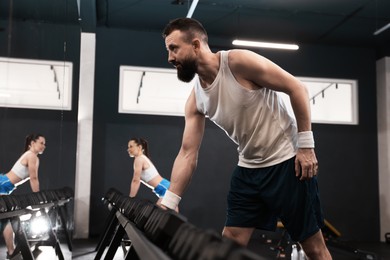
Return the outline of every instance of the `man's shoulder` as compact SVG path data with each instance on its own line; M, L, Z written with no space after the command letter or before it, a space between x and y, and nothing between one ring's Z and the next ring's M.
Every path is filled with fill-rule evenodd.
M246 49L231 49L227 51L226 52L230 55L228 56L233 55L254 55L252 54L259 55L253 51Z

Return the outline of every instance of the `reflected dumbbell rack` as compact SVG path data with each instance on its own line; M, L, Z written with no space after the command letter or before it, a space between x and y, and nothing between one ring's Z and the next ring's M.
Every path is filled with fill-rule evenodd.
M40 246L52 246L59 260L64 259L57 235L58 231L63 231L69 250L72 251L71 236L71 231L67 227L72 226L72 219L68 217L68 210L67 206L74 196L72 189L66 187L61 189L40 191L40 192L18 195L14 195L0 196L0 219L5 220L10 220L15 234L15 241L17 246L15 250L20 253L25 260L34 259L31 249L33 247L37 248Z

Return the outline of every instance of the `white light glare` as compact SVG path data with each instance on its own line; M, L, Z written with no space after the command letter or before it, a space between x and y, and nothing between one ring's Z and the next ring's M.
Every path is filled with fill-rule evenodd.
M35 236L41 235L46 233L49 231L50 227L50 225L47 218L44 216L39 216L32 218L32 219L30 223L30 230L32 235Z
M31 219L32 215L29 213L24 215L19 216L20 221L27 221L27 220Z
M250 47L271 48L281 49L294 50L298 50L299 48L299 46L295 44L284 44L280 43L262 42L255 41L237 40L233 40L232 44L235 45L245 46Z

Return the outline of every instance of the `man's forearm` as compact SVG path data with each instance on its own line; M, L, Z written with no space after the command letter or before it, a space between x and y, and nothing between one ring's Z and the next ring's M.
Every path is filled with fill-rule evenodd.
M193 173L196 166L196 160L192 158L193 159L186 158L180 155L176 158L173 168L171 176L171 182L169 190L165 194L160 204L175 211L178 205L181 200L181 196L184 194L185 190L189 184Z
M190 182L191 178L196 166L196 160L193 158L186 158L185 156L181 156L179 155L176 159L173 168L171 178L171 184L169 190L174 193L180 196L183 195L186 189Z
M297 122L298 132L311 131L311 115L309 99L308 93L306 87L302 85L299 90L290 95L290 99L291 103L295 116Z

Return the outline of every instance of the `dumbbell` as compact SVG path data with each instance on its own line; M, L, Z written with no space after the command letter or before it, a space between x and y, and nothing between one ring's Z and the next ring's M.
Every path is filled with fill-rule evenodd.
M138 228L142 231L144 231L144 226L147 221L155 208L157 207L155 204L149 201L145 201L145 205L144 203L140 211L136 216L134 220L134 222Z
M7 205L4 199L6 196L0 196L0 213L4 213L8 211Z
M1 196L3 199L6 205L6 211L9 212L15 211L21 209L20 204L16 197L17 196L10 195L6 195L8 196Z
M219 245L222 239L221 235L215 231L213 230L200 230L193 238L191 242L191 246L185 258L191 260L199 260L199 258L203 251L205 251L207 247L209 247L214 244ZM212 259L216 259L218 258L214 258ZM212 247L215 248L217 247Z
M177 232L181 225L187 222L187 219L183 216L171 210L166 210L156 207L145 224L144 229L145 235L155 244L163 250L167 250L169 244Z
M174 259L181 259L180 257L185 254L186 248L188 245L188 241L191 234L197 231L196 227L190 223L186 222L186 223L181 224L172 238L169 244L167 249L167 253Z

